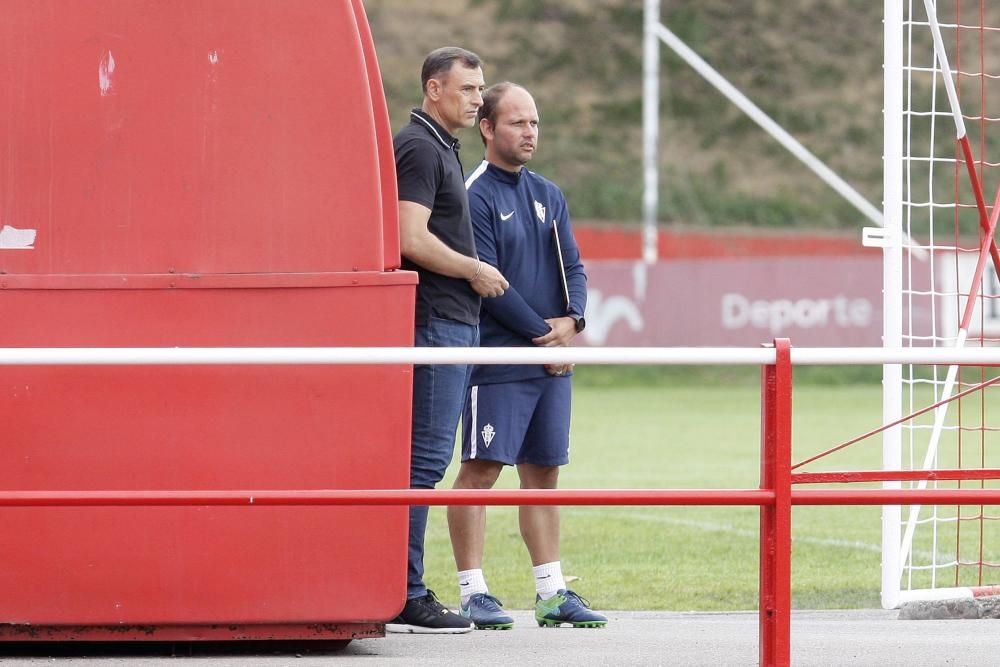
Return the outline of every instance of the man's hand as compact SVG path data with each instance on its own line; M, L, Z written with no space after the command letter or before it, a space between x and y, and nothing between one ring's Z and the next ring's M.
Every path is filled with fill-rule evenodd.
M478 274L469 280L470 285L477 294L482 297L495 297L502 296L505 290L509 287L509 283L499 271L494 267L480 261L477 271Z
M544 320L551 328L550 332L538 338L534 338L532 342L537 346L550 347L568 346L576 334L576 322L571 316L558 317Z
M561 377L566 375L574 369L575 364L546 364L544 367L548 374Z

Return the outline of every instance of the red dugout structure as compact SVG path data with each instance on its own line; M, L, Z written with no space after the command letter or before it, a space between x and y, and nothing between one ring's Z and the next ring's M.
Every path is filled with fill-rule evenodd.
M4 98L0 119L0 347L90 347L411 346L415 275L400 271L391 137L377 64L361 0L202 1L171 2L12 0L0 14ZM406 507L131 507L27 507L5 510L0 541L0 639L107 639L345 638L378 634L405 599ZM216 489L358 489L407 487L411 374L409 364L369 367L292 365L277 367L17 367L7 369L0 384L0 488L7 492L38 489L153 491L184 494Z

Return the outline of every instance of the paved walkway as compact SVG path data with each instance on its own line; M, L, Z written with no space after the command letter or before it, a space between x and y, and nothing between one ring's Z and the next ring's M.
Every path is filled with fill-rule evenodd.
M510 631L477 631L464 636L389 635L381 639L356 640L338 652L296 648L282 652L212 647L208 652L197 645L164 645L155 651L106 649L68 656L64 650L39 650L27 655L0 654L3 667L37 666L54 662L60 665L113 666L130 665L165 667L183 662L238 667L397 665L528 665L541 663L587 665L756 665L758 659L757 612L711 613L611 612L607 629L538 628L529 611L514 611L515 627ZM792 626L792 664L801 666L900 665L915 667L945 665L980 666L1000 662L1000 622L993 620L897 620L897 611L857 610L837 612L823 611L794 611Z

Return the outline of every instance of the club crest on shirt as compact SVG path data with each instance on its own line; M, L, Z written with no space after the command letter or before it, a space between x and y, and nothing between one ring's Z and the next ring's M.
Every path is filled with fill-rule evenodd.
M536 200L534 202L534 207L535 211L540 223L545 224L546 220L545 214L546 210L545 206Z
M486 447L488 448L492 441L495 435L495 430L493 426L489 423L484 426L481 432L482 437Z

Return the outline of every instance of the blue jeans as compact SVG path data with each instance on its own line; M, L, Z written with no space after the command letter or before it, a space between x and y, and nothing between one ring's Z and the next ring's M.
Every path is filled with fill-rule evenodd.
M452 458L457 428L471 371L470 365L414 365L410 487L416 489L432 489L441 481ZM426 326L417 326L415 330L415 347L477 347L479 343L478 326L432 317ZM410 506L409 531L407 598L412 599L426 595L427 590L423 580L424 539L429 506Z

